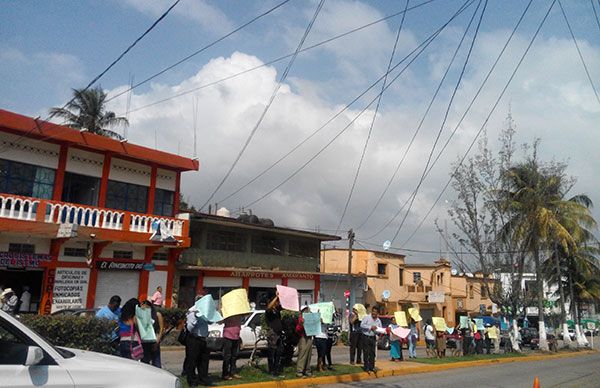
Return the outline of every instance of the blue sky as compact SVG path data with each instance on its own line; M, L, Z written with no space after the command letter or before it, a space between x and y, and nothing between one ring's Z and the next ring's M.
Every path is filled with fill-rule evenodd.
M24 1L6 2L0 10L0 108L42 118L50 107L62 104L70 98L70 88L85 86L170 6L171 1ZM574 190L594 196L599 183L593 166L600 164L596 151L600 105L595 99L557 3L533 48L488 125L488 136L494 140L511 105L521 142L541 136L543 157L569 161L569 172L579 179ZM316 49L300 54L260 129L232 175L215 198L220 201L317 128L385 72L400 20L399 16ZM130 114L129 140L153 147L156 130L159 148L192 156L194 98L199 106L197 128L201 172L184 176L184 192L191 202L201 205L222 177L251 130L288 62L284 60L219 85ZM382 189L409 140L478 2L462 13L384 95L354 197L342 228L359 225ZM133 109L293 52L316 8L317 1L292 0L278 10L133 92L131 105ZM132 76L138 82L216 39L279 2L185 0L98 83L111 95L123 90ZM296 177L252 208L261 216L274 218L277 224L328 229L337 227L374 111L370 108L344 135ZM423 188L397 242L408 236L428 209L448 177L450 164L467 149L551 1L536 0L494 75ZM522 12L526 1L489 1L470 60L441 137L445 141ZM388 196L358 236L367 236L378 230L406 199L415 186L444 113L472 35L472 28L435 105ZM327 0L305 45L320 41L404 9L405 1L355 1ZM282 181L359 113L369 99L363 99L291 157L254 184L221 204L233 209L251 202ZM407 13L395 58L399 60L436 29L464 2L437 0ZM589 1L562 1L596 87L600 88L600 30ZM439 243L432 224L434 217L445 217L441 204L408 247L437 250ZM111 102L110 108L125 115L126 95ZM394 225L371 242L380 243L396 232ZM410 7L423 2L410 0Z

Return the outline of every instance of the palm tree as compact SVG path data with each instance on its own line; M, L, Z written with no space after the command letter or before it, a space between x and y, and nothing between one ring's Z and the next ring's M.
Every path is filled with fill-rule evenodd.
M543 277L541 261L541 253L558 246L568 254L576 251L577 245L575 240L562 222L561 215L570 211L576 202L569 203L563 199L566 183L563 165L539 166L534 148L533 156L524 162L512 167L507 170L505 178L509 189L502 193L504 205L508 207L514 215L504 226L503 236L512 236L522 242L522 246L532 253L535 265L537 285L540 349L545 351L549 350L546 338L546 330L544 320L544 302Z
M50 117L59 117L65 119L67 125L73 128L80 129L86 129L90 132L120 140L125 139L120 135L106 127L128 126L130 122L124 117L117 117L115 113L111 111L106 111L105 101L107 96L100 86L92 89L73 89L73 97L64 108L55 107L50 109Z

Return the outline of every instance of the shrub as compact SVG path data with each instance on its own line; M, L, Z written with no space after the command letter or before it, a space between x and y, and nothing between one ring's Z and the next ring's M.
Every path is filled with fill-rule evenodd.
M347 346L349 346L349 335L348 331L342 331L340 335L339 341L340 339L341 343Z
M22 315L21 321L53 345L88 350L110 354L115 354L115 350L111 344L111 336L116 326L116 322L93 317L62 315L55 316L49 315Z

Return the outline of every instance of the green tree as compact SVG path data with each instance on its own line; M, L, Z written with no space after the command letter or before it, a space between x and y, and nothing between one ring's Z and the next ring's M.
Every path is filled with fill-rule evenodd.
M122 126L128 126L130 122L124 117L117 117L115 113L111 111L106 111L106 93L99 86L92 89L73 89L73 98L64 108L60 107L55 107L50 109L50 116L63 118L68 126L78 129L86 129L93 133L121 140L125 139L122 136L107 128Z
M523 162L512 167L505 172L509 190L503 193L505 206L512 210L513 217L503 227L505 234L522 242L522 246L532 253L536 273L540 345L540 349L548 351L544 318L544 300L542 254L560 247L569 256L577 251L577 241L567 228L575 224L578 220L567 218L567 214L580 212L580 204L576 201L568 201L564 199L566 194L572 185L572 180L565 175L566 165L561 163L540 164L537 157L537 141L534 145L532 155Z

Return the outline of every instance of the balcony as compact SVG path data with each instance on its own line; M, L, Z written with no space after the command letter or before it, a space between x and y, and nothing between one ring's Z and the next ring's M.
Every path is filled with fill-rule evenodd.
M0 194L0 218L26 222L42 223L50 225L69 224L75 224L81 227L98 229L102 231L138 234L152 234L152 226L155 221L161 225L161 231L166 232L176 238L183 238L188 239L189 221L176 218L94 207L57 201L6 194Z

